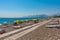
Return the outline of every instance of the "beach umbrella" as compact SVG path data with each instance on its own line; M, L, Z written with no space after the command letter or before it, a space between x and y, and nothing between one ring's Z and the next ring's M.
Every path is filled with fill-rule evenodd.
M29 20L24 20L27 21Z
M47 19L43 18L42 21L43 21Z
M16 20L13 22L18 22L16 23L20 22L20 20Z
M22 20L14 20L14 23L22 23L24 21Z
M31 19L34 20L39 20L37 19Z
M31 19L35 22L33 23L38 23L38 19Z

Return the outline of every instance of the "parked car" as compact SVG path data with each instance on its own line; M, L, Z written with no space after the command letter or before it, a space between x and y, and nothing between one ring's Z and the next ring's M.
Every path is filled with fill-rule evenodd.
M55 25L59 23L57 22L51 22L47 24L51 25Z
M59 28L60 26L60 25L46 25L46 28Z
M2 34L6 32L4 29L0 29L0 34Z
M17 29L22 28L20 25L17 25L13 26L13 28Z

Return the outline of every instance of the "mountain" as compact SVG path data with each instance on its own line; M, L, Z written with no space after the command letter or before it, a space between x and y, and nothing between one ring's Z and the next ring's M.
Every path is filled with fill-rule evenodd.
M51 16L60 16L60 13L56 13Z
M32 15L24 17L22 18L48 18L49 16L44 14L42 15Z
M0 19L28 19L37 18L41 18L39 19L44 18L48 18L50 16L43 14L41 15L31 15L22 17L16 18L1 18L0 16Z
M50 16L47 15L32 15L24 17L20 18L22 17L16 18L0 18L0 24L3 24L3 22L13 23L14 20L29 20L35 18L41 19L42 18L46 18Z

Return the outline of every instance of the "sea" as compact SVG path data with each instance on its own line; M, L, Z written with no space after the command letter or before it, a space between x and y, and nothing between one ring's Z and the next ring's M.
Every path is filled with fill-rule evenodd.
M6 22L10 24L14 22L14 20L29 20L31 18L0 18L0 24L4 24L2 23Z
M30 20L34 18L0 18L0 24L4 24L2 23L7 22L8 24L12 24L14 21L15 20ZM40 17L42 18L38 18L36 19L41 19L45 17Z

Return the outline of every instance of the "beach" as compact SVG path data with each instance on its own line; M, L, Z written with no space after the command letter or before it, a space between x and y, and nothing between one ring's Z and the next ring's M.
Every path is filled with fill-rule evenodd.
M39 27L35 30L34 30L31 32L17 39L18 40L60 40L60 28L46 28L46 25L49 25L47 24Z
M18 26L21 26L19 28L15 28L13 23L12 24L9 24L7 23L8 27L3 27L7 25L2 24L2 25L0 25L0 29L2 29L6 31L7 34L7 33L15 30L20 29L30 25L29 26L37 23L34 23L34 21L30 21L28 20L29 22L26 21L26 22L24 22L18 25ZM39 20L38 22L42 22ZM17 26L16 26L17 27ZM0 35L1 35L1 34Z

